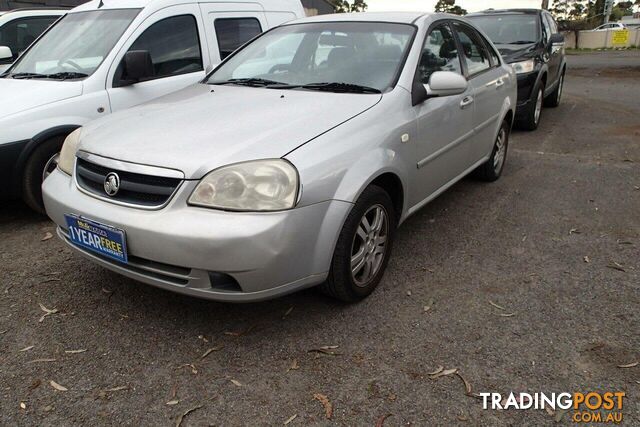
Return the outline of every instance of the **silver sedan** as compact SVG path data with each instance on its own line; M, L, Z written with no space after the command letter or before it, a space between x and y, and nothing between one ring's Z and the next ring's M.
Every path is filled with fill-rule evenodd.
M240 302L263 300L317 285L329 295L350 302L364 298L377 287L388 263L396 230L408 217L471 172L484 181L496 181L504 169L516 98L516 78L487 37L463 18L444 14L367 13L317 17L291 22L263 34L227 58L203 82L147 104L97 120L72 133L64 143L58 167L42 184L47 214L58 224L58 236L90 261L137 280L169 290L213 300Z

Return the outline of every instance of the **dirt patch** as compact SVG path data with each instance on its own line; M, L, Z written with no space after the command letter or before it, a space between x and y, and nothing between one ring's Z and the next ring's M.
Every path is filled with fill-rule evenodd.
M596 77L619 78L640 78L640 66L636 67L605 68L600 69L586 68L572 68L570 71L571 75L583 77Z
M623 136L640 137L640 124L636 125L624 126L617 126L611 127L610 132L613 135L619 136Z

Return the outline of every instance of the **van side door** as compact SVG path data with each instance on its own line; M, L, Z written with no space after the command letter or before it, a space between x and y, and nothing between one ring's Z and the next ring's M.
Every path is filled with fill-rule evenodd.
M258 3L202 3L200 6L206 30L206 41L214 66L221 62L238 48L269 28L264 11Z
M196 3L167 7L155 13L145 20L126 42L116 56L107 75L107 90L110 100L112 112L137 105L176 91L202 80L205 75L205 68L211 64L205 42L206 36L200 11ZM149 53L151 61L150 75L139 81L131 81L128 76L124 58L127 52L144 51Z

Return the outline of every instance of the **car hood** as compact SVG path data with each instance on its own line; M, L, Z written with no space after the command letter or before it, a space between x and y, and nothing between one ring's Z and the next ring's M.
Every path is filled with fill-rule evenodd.
M4 118L8 116L45 105L81 95L83 90L83 83L80 81L66 81L22 79L0 78L0 96L2 100L7 102L0 102L0 118Z
M83 129L78 149L94 154L129 162L181 170L187 179L199 179L208 172L221 166L249 160L282 157L303 144L354 117L378 103L383 95L359 94L344 94L298 90L284 90L231 86L215 86L196 84L185 89L135 108L117 113L90 124Z
M503 58L506 63L512 63L526 60L532 58L536 55L537 44L532 44L521 45L517 44L497 44L496 46Z

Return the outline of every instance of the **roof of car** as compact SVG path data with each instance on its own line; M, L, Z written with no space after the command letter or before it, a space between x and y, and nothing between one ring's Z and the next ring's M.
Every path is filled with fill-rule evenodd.
M292 23L323 22L334 22L339 21L358 22L377 22L400 23L413 23L418 19L424 16L432 15L432 14L421 12L366 12L362 13L344 13L321 15L299 19Z
M515 8L513 9L489 9L481 11L468 14L467 17L487 15L500 14L536 14L540 13L543 9L523 8Z
M182 4L193 3L230 3L230 0L139 0L92 0L73 9L73 12L77 12L93 10L118 9L130 9L134 8L139 9L151 6L159 9L165 7ZM300 0L260 0L260 3L265 4L273 5L272 9L276 10L280 9L285 10L291 10L296 6L301 8ZM233 4L242 3L251 3L255 4L257 0L233 0Z

